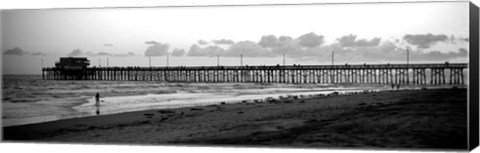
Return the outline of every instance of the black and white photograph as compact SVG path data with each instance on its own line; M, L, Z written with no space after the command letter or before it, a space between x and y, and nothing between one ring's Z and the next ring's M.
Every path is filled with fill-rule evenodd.
M478 56L478 33L478 6L468 1L437 2L270 4L234 5L80 8L27 9L1 9L2 98L1 109L2 141L26 143L116 145L240 147L251 148L334 149L467 151L478 146L469 138L478 138ZM476 104L476 122L470 123L471 116L470 101ZM476 136L471 136L471 127L476 127ZM476 95L471 95L472 86L476 86ZM470 15L476 10L476 20ZM476 24L477 30L472 30L472 24Z

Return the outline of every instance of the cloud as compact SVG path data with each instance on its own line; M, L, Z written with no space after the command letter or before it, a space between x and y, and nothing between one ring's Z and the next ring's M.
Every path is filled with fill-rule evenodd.
M305 51L299 43L291 38L292 37L284 36L280 36L279 38L279 42L277 46L272 48L272 54L275 56L279 56L283 54L287 54L285 55L292 58L296 58L304 56L305 52Z
M7 50L4 52L4 55L14 55L23 56L21 55L29 54L29 52L27 52L17 47L15 47L15 48Z
M447 42L454 44L466 42L467 43L469 42L469 38L461 37L456 37L453 35L452 35L448 38Z
M95 55L100 56L111 56L112 54L105 52L99 52Z
M187 55L188 56L208 56L210 57L220 55L222 56L225 55L225 50L218 46L209 46L205 48L202 48L195 44L193 45L192 45Z
M132 52L129 52L125 55L130 56L136 56L136 54Z
M131 52L126 52L128 53L121 53L117 54L105 53L107 54L103 53L103 55L111 56L120 57L125 57L136 56L135 53ZM100 52L99 54L96 54L100 56L101 56Z
M31 53L29 52L27 52L21 49L22 48L15 47L15 48L7 50L4 53L4 55L16 55L21 56L26 55ZM31 54L33 56L46 56L46 54L42 52L36 52Z
M336 64L345 63L357 64L364 63L402 63L406 62L406 51L405 47L396 46L398 44L388 41L381 41L378 45L374 46L358 46L344 47L340 42L304 50L303 56L293 57L299 60L313 60L321 62L331 61L331 54L332 50L334 51ZM424 51L420 49L410 49L410 63L423 62L434 62L455 61L459 61L466 60L468 56L468 52L465 48L461 48L456 51L445 52L435 51Z
M315 34L316 33L311 32L303 35L298 38L297 37L298 43L299 45L303 47L307 47L311 48L316 47L324 43L324 36Z
M227 51L226 56L231 56L236 57L240 55L241 54L246 57L263 57L272 56L271 51L269 51L256 43L252 41L241 41L232 45Z
M207 41L203 40L199 40L196 42L200 45L207 45L209 43Z
M192 45L186 56L214 56L218 55L225 56L237 57L241 54L246 57L268 57L281 56L282 54L286 54L291 57L298 57L303 56L306 52L301 48L312 48L320 46L324 43L324 37L320 35L313 33L308 33L303 35L296 39L288 36L283 36L277 37L273 35L268 35L262 36L259 42L247 41L234 42L228 39L214 40L212 42L218 45L226 44L230 45L228 49L224 49L218 46L210 46L203 48L196 44ZM201 39L197 44L204 44Z
M468 36L467 38L463 37L456 37L453 35L451 35L450 38L450 42L454 44L458 43L458 42L462 43L460 42L464 42L468 43L470 40L469 41Z
M342 36L342 37L338 39L338 41L342 47L343 46L347 47L350 46L355 46L356 36L357 35L353 35L351 34L347 36Z
M267 36L262 36L259 42L257 43L261 46L265 48L269 48L276 47L278 45L279 41L277 37L273 35L265 35Z
M90 51L84 52L79 49L76 49L67 55L70 57L86 56L90 57L95 56L108 56L121 57L125 57L136 56L136 54L132 52L122 53L112 53L100 51L101 52L92 52Z
M438 42L446 41L449 38L445 35L433 35L429 33L424 35L420 34L414 35L408 34L403 37L403 40L412 45L416 45L419 49L424 49L429 48L434 44Z
M36 52L31 54L34 56L46 56L46 54L42 52Z
M279 45L282 45L283 44L292 42L293 38L292 40L292 37L286 36L280 36L279 39Z
M209 56L224 55L225 54L225 50L218 46L209 46L204 49L203 50L206 54L207 52L208 57Z
M129 52L127 53L113 54L109 54L110 56L121 57L125 57L136 56L135 53L131 52Z
M468 50L464 48L460 48L459 51L458 55L460 56L464 56L467 57L468 55Z
M185 55L185 50L183 49L174 49L172 52L172 56L178 56L176 57L183 56Z
M92 56L108 56L123 57L135 56L135 53L131 52L125 53L117 53L119 54L105 52L99 51L101 52L87 52L81 55Z
M246 57L263 57L272 56L272 54L270 50L264 48L256 43L252 41L241 41L231 45L227 50L215 45L203 48L195 44L191 46L189 52L188 50L187 56L207 56L211 57L219 55L221 56L236 57L240 55L241 54Z
M232 44L225 49L215 45L206 47L202 47L196 44L192 45L186 56L214 56L218 55L230 57L237 57L241 54L246 57L276 57L285 54L288 58L292 58L296 60L303 60L318 61L322 63L331 61L332 50L335 54L335 61L343 63L401 63L406 61L406 47L411 46L408 42L395 38L390 41L382 39L378 37L374 37L370 39L358 39L357 35L351 34L340 37L337 42L330 44L324 44L324 36L313 33L307 33L295 39L289 36L264 35L258 42L248 41L240 41ZM468 51L465 49L454 50L457 48L453 47L448 53L448 50L432 51L423 50L417 47L416 49L410 49L410 57L411 61L430 61L434 62L464 59L467 55ZM464 38L454 38L460 40ZM405 38L410 39L410 36Z
M80 49L76 49L74 50L70 53L67 55L70 57L80 56L83 55L82 51Z
M313 33L309 33L299 37L296 41L292 37L286 36L281 36L277 38L277 37L273 35L269 35L263 36L262 37L258 43L260 46L270 51L268 56L280 56L283 54L285 54L290 57L296 57L303 56L304 52L301 45L298 43L301 42L305 47L310 46L310 47L314 46L318 46L318 42L316 42L318 37L314 34ZM322 37L322 41L323 43L323 39Z
M345 54L340 56L348 57L355 62L367 63L373 61L385 61L383 62L392 61L402 61L407 58L406 57L406 51L402 50L399 48L394 44L388 41L387 41L380 44L373 46L372 45L368 46L357 46L353 48L352 47L350 51L345 52Z
M234 41L225 39L222 39L218 40L212 40L213 43L217 45L229 45L234 44Z
M451 51L447 53L445 53L438 51L425 52L417 51L412 52L411 57L412 58L416 59L420 59L428 61L448 61L454 59L462 58L467 59L468 57L468 51L464 48L460 48L457 52Z
M153 46L149 46L145 52L145 56L150 57L157 56L161 56L168 55L169 44L163 44L159 42L151 41L145 43L149 44Z
M190 48L189 52L188 52L187 56L207 56L203 54L202 48L200 48L197 44L193 44Z
M158 42L154 41L147 41L144 43L151 45L158 44Z
M358 40L356 43L357 46L375 46L379 45L379 44L381 40L381 38L372 38L371 40L363 39Z
M351 47L358 46L363 47L372 46L376 46L380 44L381 39L379 38L373 38L369 40L365 39L363 39L357 40L357 36L352 34L345 36L343 36L340 38L338 40L341 46L346 47Z

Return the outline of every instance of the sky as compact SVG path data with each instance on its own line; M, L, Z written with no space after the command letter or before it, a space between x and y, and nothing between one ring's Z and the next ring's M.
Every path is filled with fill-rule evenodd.
M405 63L407 49L410 54L410 63L468 62L469 33L468 28L468 2L424 2L418 3L338 4L306 5L186 7L131 8L83 9L6 10L1 11L2 47L3 74L41 74L41 67L51 67L61 57L88 57L92 66L112 66L165 66L168 55L170 66L212 66L217 65L217 54L220 58L220 65L240 65L239 55L243 55L243 65L269 65L282 64L284 54L286 58L286 64L312 65L317 64L330 64L333 51L335 55L335 64L392 63Z

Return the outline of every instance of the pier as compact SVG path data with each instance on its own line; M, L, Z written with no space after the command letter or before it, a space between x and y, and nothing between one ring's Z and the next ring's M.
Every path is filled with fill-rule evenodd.
M443 63L441 64L373 64L351 65L347 64L341 65L291 65L283 66L279 65L267 66L207 66L147 67L96 67L76 68L54 67L42 69L42 77L46 80L101 80L124 81L148 81L179 82L192 83L196 82L213 83L231 82L246 83L331 83L354 83L377 84L415 84L420 85L429 84L433 85L450 84L465 84L464 79L464 72L467 68L467 63Z

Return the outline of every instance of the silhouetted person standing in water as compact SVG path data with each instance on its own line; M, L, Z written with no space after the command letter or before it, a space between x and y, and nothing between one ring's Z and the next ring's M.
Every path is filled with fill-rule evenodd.
M97 91L95 98L96 102L95 106L96 104L96 115L99 115L100 113L100 107L99 109L100 103L100 96L98 92Z
M96 105L99 106L100 104L100 96L98 92L97 92L95 97L96 101Z

